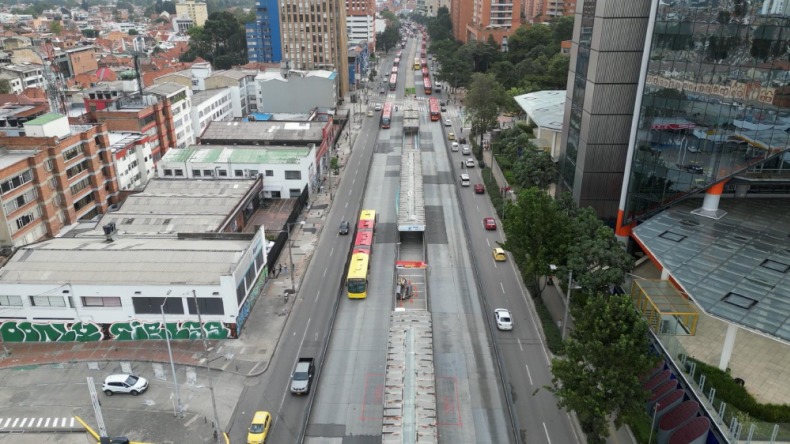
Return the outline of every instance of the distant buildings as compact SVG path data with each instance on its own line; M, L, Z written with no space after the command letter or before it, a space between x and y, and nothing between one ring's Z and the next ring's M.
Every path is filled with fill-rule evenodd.
M320 70L316 71L304 71L292 70L285 72L274 70L260 73L255 77L256 87L258 94L258 112L277 113L304 113L314 108L334 108L338 100L337 74L333 72Z
M355 45L363 41L367 42L369 52L375 51L375 44L376 34L374 25L376 10L375 0L345 0L346 12L346 25L349 44Z
M181 0L176 3L176 17L189 17L193 21L195 26L204 26L208 17L207 6L205 2L197 2L193 0Z
M256 0L256 4L255 12L256 18L255 22L246 24L246 32L248 52L248 58L250 62L271 63L279 63L282 59L282 50L280 30L279 8L277 0Z

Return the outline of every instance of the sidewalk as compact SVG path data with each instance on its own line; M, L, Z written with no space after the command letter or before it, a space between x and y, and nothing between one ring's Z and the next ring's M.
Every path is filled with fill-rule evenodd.
M284 298L285 290L291 287L291 270L274 278L268 278L238 339L217 341L208 340L209 349L208 358L212 369L248 376L259 375L267 369L296 297ZM90 342L4 343L8 356L0 348L0 369L72 362L110 361L149 362L169 362L166 342L159 340L129 341L107 341ZM307 207L298 220L305 224L297 224L291 233L292 253L295 266L293 272L294 285L298 289L309 264L323 227L325 218L331 204L329 191L311 194ZM174 363L189 366L205 366L205 354L203 340L170 340ZM348 124L339 137L335 152L340 158L340 174L332 177L331 190L336 190L340 182L355 136L345 137L351 128L358 129L361 123L353 119L353 110ZM278 259L284 267L288 261L287 248ZM351 105L348 100L340 108L351 109Z

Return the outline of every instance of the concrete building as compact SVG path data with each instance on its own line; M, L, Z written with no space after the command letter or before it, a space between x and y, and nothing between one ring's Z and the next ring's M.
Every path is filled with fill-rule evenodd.
M279 70L261 72L255 78L256 87L258 95L258 112L277 113L302 113L315 107L328 108L335 108L339 98L339 86L336 73L328 71L302 71L290 70L284 74Z
M467 37L466 26L471 22L473 13L473 2L466 0L451 0L450 13L452 27L453 37L460 42L466 43Z
M231 93L232 117L237 118L246 117L250 112L250 104L257 101L257 92L255 82L255 73L251 71L231 70L224 70L215 72L204 80L206 90L228 88Z
M288 69L305 70L328 70L338 73L338 97L344 97L349 88L348 78L346 13L345 0L330 0L316 4L307 4L299 0L281 0L280 17L282 44L282 57Z
M206 21L208 18L207 5L203 2L196 2L192 0L180 0L176 5L176 17L189 17L194 22L195 26L204 26Z
M0 155L0 193L3 205L2 217L4 223L0 224L0 246L15 247L58 235L63 228L80 220L89 220L106 211L108 205L117 202L117 191L112 160L106 152L109 148L108 132L105 125L70 125L67 116L50 113L24 123L25 136L0 136L0 145L3 149Z
M350 88L353 90L363 86L368 81L369 59L368 45L364 42L360 42L349 46L348 51L349 80Z
M25 135L25 131L24 124L29 121L34 119L47 113L50 110L46 104L29 105L15 104L8 103L0 106L0 135L7 136L21 136Z
M249 62L269 63L279 63L282 59L282 46L281 42L279 5L277 0L256 0L255 5L255 11L256 21L245 24L248 53L248 58Z
M376 9L375 0L345 0L346 12L346 18L347 40L350 44L356 44L362 41L367 42L369 52L374 52L376 35L374 24Z
M154 175L155 169L152 153L152 141L138 133L111 132L108 135L112 159L115 170L118 191L129 191L143 188Z
M172 26L174 31L182 34L186 34L191 27L195 26L194 20L187 16L174 16L171 20Z
M44 88L43 66L39 64L29 63L25 63L20 65L8 64L0 66L0 79L5 79L9 81L11 89L10 93L18 94L28 88Z
M249 179L261 175L263 179L263 195L267 198L279 199L284 198L298 198L306 187L317 183L316 154L316 144L303 147L269 145L265 147L254 145L198 145L182 150L172 150L157 165L158 177L170 179Z
M192 98L191 118L194 133L199 137L208 124L213 121L224 122L232 120L233 115L232 110L232 94L230 88L223 88L196 92Z
M58 51L55 55L55 63L57 64L59 72L65 78L71 78L77 75L93 73L98 69L98 65L96 55L97 49L93 46L77 46L75 47L66 49L62 51Z
M466 24L466 39L463 41L476 40L486 42L491 35L498 44L502 44L511 33L521 26L521 0L513 0L512 2L502 3L495 0L473 0L471 17L470 21Z
M315 146L315 155L316 169L315 182L311 186L318 186L321 174L327 174L329 163L330 149L334 144L335 136L332 119L326 121L299 122L293 121L216 122L211 122L199 139L200 145L222 145L226 146L239 145L304 147L309 146Z
M181 149L194 143L196 138L193 130L191 113L192 105L192 91L189 87L174 83L165 82L156 84L155 85L145 89L145 93L157 96L161 99L169 102L175 133L175 147Z

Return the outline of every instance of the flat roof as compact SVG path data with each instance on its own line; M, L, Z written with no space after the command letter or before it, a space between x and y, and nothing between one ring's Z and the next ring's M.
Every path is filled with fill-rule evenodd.
M172 237L177 233L190 233L215 232L249 192L255 183L255 179L244 179L224 180L220 179L202 180L178 179L152 179L142 192L131 194L117 211L106 213L92 230L77 236L103 236L102 226L114 221L119 235L145 235L153 237Z
M688 295L704 312L717 318L787 343L790 342L790 236L790 199L755 198L747 199L721 199L719 209L728 212L725 216L717 220L692 214L691 211L701 207L702 199L693 198L682 202L648 220L633 230L633 235L656 260L666 269Z
M273 121L231 122L211 121L208 125L201 136L201 144L210 144L214 141L237 141L241 143L256 141L284 141L320 143L323 139L323 132L326 122L293 122Z
M110 131L108 135L109 142L111 149L116 150L123 148L143 137L140 133L118 132L114 132Z
M195 92L192 96L192 102L193 106L204 102L218 95L228 94L229 90L228 88L221 88L215 89Z
M3 169L13 165L19 162L35 156L36 150L26 150L22 151L16 150L8 151L4 150L4 152L0 152L0 169Z
M0 284L63 284L68 283L103 284L157 284L188 283L198 285L219 285L221 276L228 276L250 245L250 240L168 239L138 237L118 238L113 242L106 242L104 237L88 238L58 238L20 247L0 271Z
M33 109L37 106L29 105L5 104L0 107L0 118L6 118L18 115L19 114Z
M183 85L177 83L171 82L165 82L161 83L158 83L144 89L144 92L150 94L157 94L167 96L174 94L183 89L187 89L187 87Z
M528 114L530 118L538 127L561 131L566 97L566 90L552 90L550 91L541 91L515 96L514 98L518 105Z
M401 166L399 199L398 230L402 232L424 232L426 228L426 222L423 189L423 182L421 158L421 152L418 150L403 150L401 157Z
M47 113L25 123L25 125L42 125L53 121L61 118L66 116L61 114L52 112L54 113Z
M171 150L164 156L160 162L183 162L206 163L224 163L228 162L254 164L298 164L302 158L306 157L310 154L311 148L307 147L281 146L267 146L243 145L237 146L215 145L194 145L185 149Z

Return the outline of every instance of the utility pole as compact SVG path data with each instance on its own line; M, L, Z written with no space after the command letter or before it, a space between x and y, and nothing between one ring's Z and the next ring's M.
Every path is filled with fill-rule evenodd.
M206 333L203 324L199 307L199 302L194 289L193 288L192 292L199 325L205 353L205 363L208 381L214 416L214 433L215 441L219 444L221 443L221 432L218 415L214 391L213 382L211 374L209 355L209 350Z

